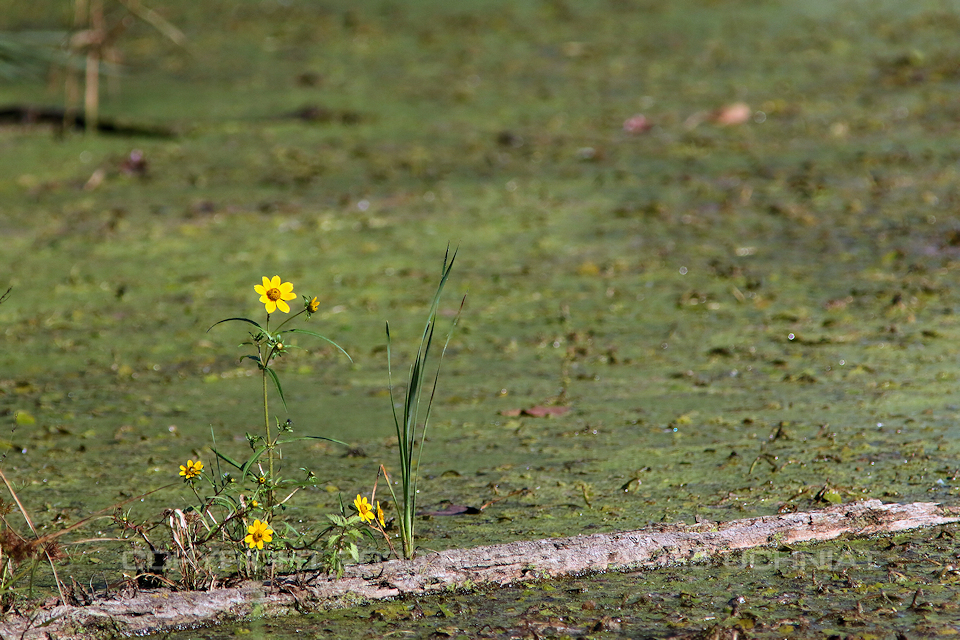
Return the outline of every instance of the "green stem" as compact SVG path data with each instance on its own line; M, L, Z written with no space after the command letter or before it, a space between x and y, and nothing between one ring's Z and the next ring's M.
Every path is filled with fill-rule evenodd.
M301 310L293 315L288 317L284 321L277 329L277 333L281 332L282 327L286 325L289 322L305 312L305 310Z
M268 449L268 458L269 476L272 480L274 469L274 460L273 443L271 439L271 433L268 404L267 379L267 373L265 367L262 373L262 384L265 424L266 442ZM268 502L271 502L268 496Z
M268 457L269 480L272 481L274 474L274 455L269 413L267 379L267 368L273 352L272 347L264 359L262 352L260 352L262 372L262 386L265 426L266 441ZM273 505L273 497L272 492L266 490L267 498L267 510L271 509ZM267 314L266 332L269 334L269 323L270 315Z

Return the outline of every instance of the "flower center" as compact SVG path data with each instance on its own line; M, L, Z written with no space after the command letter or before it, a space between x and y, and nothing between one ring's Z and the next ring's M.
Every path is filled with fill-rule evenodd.
M278 301L281 297L281 291L277 288L272 288L266 291L266 295L268 299L272 301Z

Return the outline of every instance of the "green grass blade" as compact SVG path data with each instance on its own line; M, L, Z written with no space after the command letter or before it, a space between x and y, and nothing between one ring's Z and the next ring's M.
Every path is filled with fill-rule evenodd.
M220 459L218 455L215 455L215 461L217 468L217 478L222 477L222 472L220 464ZM216 441L215 434L213 426L210 427L211 433L211 437L213 444L212 449L214 452L216 454Z
M417 467L419 467L424 445L426 433L430 418L444 358L452 336L461 316L466 300L466 296L463 297L459 310L453 321L445 341L439 357L431 391L430 397L427 403L426 411L421 434L417 460ZM418 476L414 479L413 494L416 495L417 482Z
M399 445L401 448L401 459L403 456L403 444L402 429L396 407L396 401L394 391L394 386L392 382L392 357L391 348L392 344L389 326L389 321L386 324L387 349L388 369L388 387L392 411Z
M416 508L416 489L426 432L438 384L442 360L459 317L458 313L442 350L433 379L433 385L426 401L425 416L418 439L417 429L424 396L425 384L431 353L442 292L449 277L456 257L456 251L451 255L448 244L439 285L433 297L416 355L409 371L408 384L404 398L401 418L397 413L392 376L392 365L391 340L387 324L387 335L388 373L391 403L398 439L403 499L401 515L399 519L405 557L412 558L414 533L414 516ZM415 451L419 440L419 450Z

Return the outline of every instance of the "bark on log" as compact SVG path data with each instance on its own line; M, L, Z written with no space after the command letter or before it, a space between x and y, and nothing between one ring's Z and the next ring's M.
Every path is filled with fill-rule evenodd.
M145 591L133 596L98 601L85 607L58 606L37 612L31 619L13 617L0 626L0 636L45 639L87 638L120 635L139 635L166 630L219 623L251 615L279 615L357 605L363 602L411 594L426 594L450 588L506 584L547 577L626 569L649 568L684 562L726 552L764 546L830 540L842 536L867 536L960 521L960 508L927 503L889 504L871 500L814 511L714 523L656 525L635 531L520 542L427 554L412 561L394 561L349 566L340 580L311 572L279 578L274 586L249 582L240 587L202 592Z

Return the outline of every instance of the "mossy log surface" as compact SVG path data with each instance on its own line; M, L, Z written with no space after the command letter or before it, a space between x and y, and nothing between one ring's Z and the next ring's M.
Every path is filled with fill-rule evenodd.
M47 638L81 638L135 635L214 624L250 616L273 616L350 606L363 602L407 595L422 595L447 589L499 585L558 576L627 569L653 568L732 551L766 546L830 540L842 536L868 536L960 521L960 508L929 503L889 504L871 500L831 507L823 510L737 520L722 523L664 524L626 532L536 540L431 553L410 561L392 561L350 566L340 580L312 572L282 577L272 585L250 582L237 587L198 592L180 592L163 589L100 600L86 606L51 606L26 617L10 616L0 627L2 637Z

